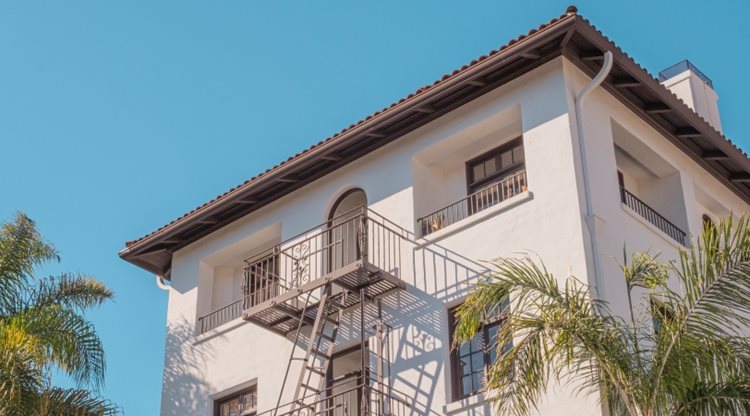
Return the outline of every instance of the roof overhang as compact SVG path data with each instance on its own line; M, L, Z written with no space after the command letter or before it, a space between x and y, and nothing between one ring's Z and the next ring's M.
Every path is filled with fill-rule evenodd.
M600 69L604 52L610 49L614 56L613 68L603 87L750 204L750 161L747 156L683 103L588 22L572 10L564 15L478 59L429 86L423 88L385 109L300 153L139 240L129 242L119 254L123 259L151 272L169 278L173 252L379 148L518 77L562 55L592 77Z

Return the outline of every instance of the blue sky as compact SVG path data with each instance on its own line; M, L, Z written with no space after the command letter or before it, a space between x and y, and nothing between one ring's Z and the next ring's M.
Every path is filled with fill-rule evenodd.
M103 394L120 404L128 415L158 415L165 329L166 293L156 288L152 275L120 260L116 254L126 240L139 237L233 186L488 51L564 12L569 1L379 2L160 1L0 1L0 220L9 220L15 211L26 211L61 252L63 261L49 269L91 273L103 280L116 292L116 300L91 313L108 351L108 378ZM577 1L581 13L653 74L686 57L712 79L720 97L721 115L726 135L748 150L750 143L741 123L746 120L750 85L745 78L750 59L745 53L750 36L750 6L742 1L626 2Z

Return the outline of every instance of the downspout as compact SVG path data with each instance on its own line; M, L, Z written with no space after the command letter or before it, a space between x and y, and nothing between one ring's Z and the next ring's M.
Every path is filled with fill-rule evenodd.
M595 216L593 212L593 207L588 169L587 156L582 117L582 106L586 97L605 80L611 70L613 57L611 51L606 51L604 55L604 59L602 67L593 79L584 88L579 94L575 96L574 101L579 148L584 187L585 207L585 221L590 237L591 251L593 258L594 285L591 285L592 289L591 297L595 299L601 299L599 289L599 282L601 271L595 225Z
M155 274L156 285L162 290L166 291L170 291L170 286L165 283L165 280L163 276L158 274Z

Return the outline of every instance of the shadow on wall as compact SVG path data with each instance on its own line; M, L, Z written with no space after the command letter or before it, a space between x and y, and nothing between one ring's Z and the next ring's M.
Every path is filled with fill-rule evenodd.
M450 302L465 297L471 290L472 286L489 272L488 267L458 253L435 244L431 244L414 250L414 266L413 275L418 287L424 288L425 292L441 302Z
M408 291L399 291L381 300L384 319L391 327L389 342L393 367L392 382L395 389L410 398L412 402L411 413L420 415L439 414L433 410L433 401L440 376L444 369L444 359L447 353L444 335L447 331L442 302L424 292L409 287Z
M413 399L412 414L426 415L443 414L434 409L442 407L442 401L434 402L438 387L443 385L446 402L450 402L452 394L448 371L445 367L449 362L451 344L448 319L447 305L468 295L473 285L490 271L485 266L456 252L435 244L421 246L412 241L412 270L402 270L401 278L409 283L407 291L399 291L384 298L382 302L385 321L393 327L391 343L393 362L393 379L394 387Z
M207 374L205 374L206 362L213 358L213 352L207 349L209 344L203 344L201 348L195 348L191 342L194 335L194 327L188 322L183 320L168 327L166 343L166 355L163 378L161 416L182 416L190 414L208 414L206 401L210 394L209 388L206 382Z

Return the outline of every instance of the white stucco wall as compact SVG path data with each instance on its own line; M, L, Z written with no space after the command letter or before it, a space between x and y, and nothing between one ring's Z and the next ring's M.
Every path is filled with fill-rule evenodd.
M583 111L584 136L587 148L590 175L593 209L595 215L599 257L602 270L600 280L600 293L619 314L626 310L625 285L618 266L623 262L623 247L629 252L644 251L660 254L662 261L677 259L680 245L622 204L620 199L614 147L618 130L624 129L629 137L628 150L642 158L641 162L662 177L658 180L639 183L637 190L657 211L683 230L691 238L701 233L703 227L701 218L704 213L717 218L726 217L732 212L738 216L748 212L748 205L652 127L603 89L594 90L585 103ZM567 60L564 64L566 84L572 107L572 96L591 80ZM574 138L578 141L578 134L574 130ZM647 300L645 295L641 300L644 305ZM626 187L630 187L628 179L626 174Z
M226 273L234 286L236 270L221 268L272 242L282 241L323 222L335 198L355 186L365 190L370 208L409 231L415 232L416 219L466 195L465 161L522 134L525 148L528 191L452 226L402 246L402 258L398 273L408 288L381 299L386 322L393 327L390 344L394 387L415 399L414 414L489 414L489 406L477 398L456 402L451 391L448 309L460 303L483 266L473 260L489 260L523 251L535 252L560 279L572 274L592 282L589 243L582 216L583 196L572 97L589 79L561 57L517 79L386 146L174 253L169 305L162 407L162 415L212 415L212 400L247 383L257 383L260 410L275 406L292 344L288 339L238 319L200 336L196 334L197 317L215 309L217 302L231 298L224 283L217 283L216 277ZM584 109L585 138L589 147L591 179L603 276L600 280L600 293L618 309L623 308L623 286L616 261L626 243L629 250L650 249L664 252L668 258L676 255L675 243L622 207L617 180L612 120L631 133L676 169L677 175L666 180L668 189L676 190L670 198L684 200L684 209L676 209L690 234L700 231L702 210L709 208L714 215L745 212L746 205L600 88L591 95ZM596 397L574 396L570 390L555 388L540 406L541 415L601 415ZM339 343L346 347L358 338L356 312L347 318Z

